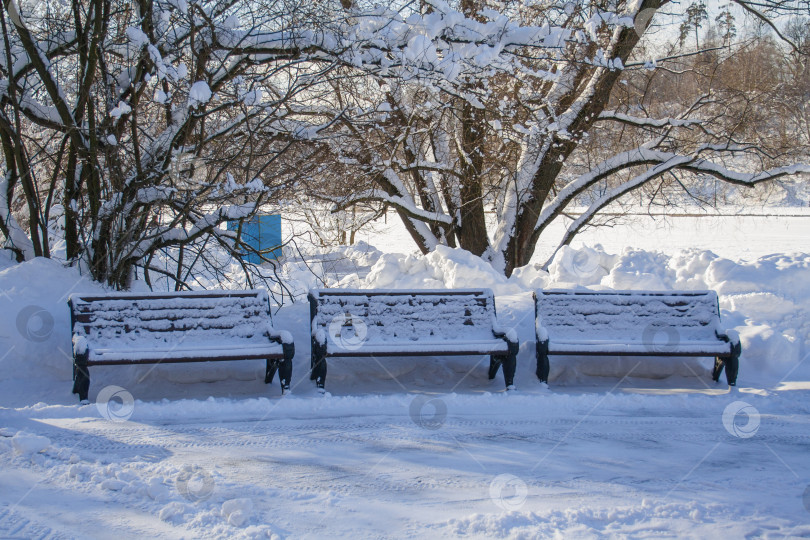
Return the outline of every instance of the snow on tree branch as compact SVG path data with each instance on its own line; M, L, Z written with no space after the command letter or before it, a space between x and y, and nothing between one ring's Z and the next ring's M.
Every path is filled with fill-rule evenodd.
M335 212L341 211L351 206L362 202L373 201L384 202L401 210L411 217L423 221L443 223L449 225L453 223L453 219L449 216L435 212L428 212L416 206L412 201L405 197L394 195L390 195L377 189L364 192L356 193L344 199L338 200L333 200L336 204L332 211Z

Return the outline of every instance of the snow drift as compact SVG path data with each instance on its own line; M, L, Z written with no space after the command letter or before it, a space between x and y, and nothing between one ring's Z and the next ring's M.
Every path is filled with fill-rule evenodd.
M441 247L426 255L386 254L363 244L338 250L339 258L324 254L320 264L334 276L326 285L365 288L493 288L501 325L516 328L521 342L516 383L522 391L535 391L532 290L539 288L650 289L712 289L718 291L724 327L738 331L743 345L739 385L773 385L785 379L808 380L810 373L810 324L810 254L774 254L749 262L728 260L709 251L689 250L672 254L629 249L620 254L608 254L599 246L561 249L547 271L532 265L518 269L507 279L485 261L461 249ZM75 398L69 394L72 369L68 294L103 290L100 286L54 260L36 259L19 265L6 260L0 272L0 341L4 345L0 383L5 402L24 404L36 399L54 403L72 403ZM106 384L120 384L145 398L151 396L206 397L211 390L217 395L275 395L261 383L262 362L228 362L207 364L111 367L93 369L91 396ZM330 377L340 393L373 393L381 391L380 384L399 376L417 385L424 383L438 386L472 367L468 358L449 359L419 359L406 362L391 361L382 367L371 361L336 362ZM309 323L305 295L307 288L324 284L292 258L285 267L289 287L298 298L274 314L275 326L293 332L297 348L293 383L305 377L309 367ZM574 358L552 363L551 386L585 382L605 384L594 376L621 377L627 373L629 358ZM659 378L673 375L706 379L711 360L685 360L679 363L663 357L643 362L633 376ZM472 391L482 381L472 380L457 391ZM301 384L297 392L309 392L311 385ZM21 379L37 382L19 385Z
M558 252L547 272L534 265L518 268L508 280L481 259L463 250L442 247L427 255L383 254L361 285L370 288L425 288L490 287L500 296L532 291L538 288L564 288L587 287L595 289L668 290L677 289L694 290L711 289L718 292L724 326L739 332L742 342L741 375L749 384L761 377L772 383L788 376L792 378L810 376L810 363L801 361L810 354L810 253L769 255L752 262L738 262L722 258L708 250L686 250L673 255L627 248L621 255L607 254L599 245L577 249L566 246ZM623 369L599 367L589 360L590 370L598 369L600 374L623 374ZM533 335L521 327L520 342L534 340ZM658 368L673 363L665 359L653 367ZM585 365L582 359L570 363ZM532 361L524 354L522 362Z

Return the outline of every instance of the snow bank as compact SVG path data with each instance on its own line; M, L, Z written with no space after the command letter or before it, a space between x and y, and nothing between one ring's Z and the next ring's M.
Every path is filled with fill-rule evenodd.
M810 377L810 362L803 362L810 354L810 253L769 255L752 262L738 262L719 257L710 251L689 250L670 256L664 254L628 249L619 258L608 274L599 282L602 287L634 289L711 289L718 292L724 326L739 332L742 343L741 373L754 379L759 376L769 381Z
M222 517L231 525L235 527L241 527L249 521L253 508L253 504L250 498L238 498L226 501L222 504L221 513Z
M364 279L360 275L367 275L370 268L377 263L383 253L367 243L360 241L350 246L338 246L327 248L310 246L297 248L290 246L285 247L285 263L282 273L282 278L294 297L305 299L309 289L329 287L360 288ZM307 260L302 260L302 255Z
M719 514L726 510L721 503L699 503L695 501L660 502L645 499L638 503L630 505L613 501L603 507L595 507L580 505L569 506L563 509L537 512L519 510L507 511L496 514L473 514L460 519L448 519L441 530L443 536L487 538L563 538L638 537L643 524L643 529L680 537L697 537L712 536L716 525L710 516ZM771 517L757 517L760 526L765 525ZM725 529L729 536L745 536L738 529L731 533ZM744 525L735 525L732 527L745 529Z
M353 246L313 252L305 263L289 254L281 275L297 300L274 313L275 327L292 332L297 348L293 378L305 377L309 367L309 312L304 298L309 287L398 288L492 288L497 296L498 316L502 325L516 328L521 344L516 382L531 388L534 359L534 316L530 293L536 288L651 289L713 289L719 294L723 328L739 332L742 346L740 385L773 385L783 380L810 380L810 253L769 255L753 261L734 261L704 250L688 250L670 254L632 249L616 254L607 253L599 246L561 249L546 272L532 264L518 269L507 279L488 263L464 250L441 247L426 255L385 254L366 243ZM0 258L0 349L6 353L0 359L0 404L31 405L40 401L50 404L76 402L69 391L72 367L68 294L79 292L98 292L104 289L56 261L39 258L20 265ZM122 385L138 399L182 398L203 399L210 395L275 396L276 387L263 385L263 365L258 361L179 365L94 367L91 396L108 384ZM357 359L351 362L336 362L330 377L334 384L347 386L352 393L380 392L381 380L390 381L391 374L418 385L452 379L456 370L469 370L469 358L459 358L378 364ZM554 384L585 382L591 377L621 377L638 362L631 358L574 358L552 363L551 379ZM675 376L707 378L711 360L676 360L662 358L641 363L632 376L657 378ZM296 392L308 394L311 385L304 384Z
M729 320L733 321L742 341L744 366L766 377L788 377L793 380L810 378L810 308L810 254L779 255L764 256L753 262L736 262L718 257L707 266L704 279L707 286L718 291L722 308L726 309Z
M467 251L439 245L436 250L426 255L383 254L372 268L362 285L363 288L431 289L474 288L489 287L497 294L515 294L521 292L521 287L500 274L487 262Z
M441 246L427 255L382 254L359 286L370 288L441 288L490 287L500 296L524 293L540 288L572 288L658 290L684 289L688 290L711 289L719 293L723 327L739 332L742 342L741 375L751 382L761 377L773 383L786 376L793 379L810 377L810 362L803 362L810 354L810 253L770 255L751 262L729 260L706 250L684 250L673 255L629 248L619 255L606 253L600 245L576 249L566 245L559 251L546 272L532 265L518 268L508 280L492 268L488 263L466 251ZM583 374L600 376L626 372L624 362L607 363L599 359L578 359L567 364L580 366L579 373L552 372L552 376L574 379ZM636 374L651 376L653 372L666 376L701 368L698 362L688 365L668 360L649 364L652 370L649 374L644 365ZM534 335L520 334L521 341L534 340ZM519 360L532 362L526 354Z
M674 282L674 273L668 266L669 257L662 253L654 253L632 249L626 251L618 260L607 275L598 282L611 289L623 290L627 289L664 290L673 288Z
M3 352L0 358L0 381L24 378L37 378L46 377L68 382L72 376L72 349L70 333L70 312L67 302L68 295L75 292L102 292L102 287L82 276L76 268L67 268L53 259L37 258L24 263L11 266L0 272L0 348Z
M4 250L0 250L0 270L4 270L16 264L12 252L9 250L2 249Z
M187 509L186 505L177 501L173 501L162 508L159 512L158 516L160 520L173 523L177 523L181 521L183 515Z
M46 437L28 433L18 432L11 440L12 446L17 454L26 455L36 454L45 450L51 445L51 441Z
M577 250L567 246L562 247L549 266L550 277L554 284L553 287L559 288L562 284L585 285L598 285L603 277L607 275L615 264L617 257L605 253L601 246L596 245L594 248L586 247Z
M84 340L71 341L70 310L67 301L71 294L108 292L105 288L81 275L77 268L66 268L57 260L37 258L27 262L10 266L0 272L0 407L37 403L77 403L77 397L71 394L72 378L72 355L74 348L81 350L86 344ZM124 387L136 397L140 397L144 391L152 388L162 396L187 396L189 391L204 391L208 383L227 384L222 388L238 390L250 385L251 391L268 395L278 391L277 385L263 385L264 362L257 361L212 362L192 364L153 364L137 366L100 366L91 368L91 400L103 387L114 384ZM293 323L278 325L281 330L301 328L301 335L295 334L295 343L302 343L302 335L309 335L302 316ZM142 282L136 282L133 289L143 290ZM200 385L190 390L183 385ZM205 399L208 394L194 394ZM294 308L290 313L298 315Z
M131 421L137 423L168 425L176 423L215 422L255 422L270 418L292 422L314 417L340 420L357 414L360 410L379 415L403 416L410 413L416 394L403 392L385 395L369 392L363 395L317 397L289 395L280 400L264 398L240 398L179 399L149 402L136 401ZM718 398L718 394L700 393L626 393L618 392L601 395L597 393L568 393L557 391L543 394L543 403L558 416L568 415L578 418L588 414L597 406L602 410L645 410L647 414L666 414L691 416L695 411L712 410L718 406L718 401L732 403L740 394L729 393ZM502 380L493 385L493 392L481 392L465 394L447 392L440 395L441 402L446 406L448 419L458 415L488 415L497 409L505 418L537 409L538 395L522 390L516 393L502 393ZM20 407L7 416L9 422L21 422L27 419L98 419L94 405L80 406L54 405L48 406ZM759 410L767 410L769 414L810 414L810 407L803 391L782 394L778 400L772 400L769 391L747 393L744 399ZM160 498L162 480L155 485L155 498Z

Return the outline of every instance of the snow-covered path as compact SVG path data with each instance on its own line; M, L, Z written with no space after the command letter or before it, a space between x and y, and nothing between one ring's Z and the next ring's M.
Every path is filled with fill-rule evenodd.
M654 396L618 390L614 393L554 393L544 395L404 395L314 399L250 400L246 403L207 401L194 413L181 402L160 405L136 402L136 413L129 421L113 422L89 415L91 407L56 407L14 414L3 424L47 436L51 446L44 454L2 453L3 485L0 496L0 534L56 538L87 536L88 524L99 527L99 537L183 536L410 537L460 535L482 537L590 536L608 534L643 536L682 535L738 537L753 535L810 536L810 513L802 496L809 482L810 424L802 390L764 396L754 394L724 393ZM751 407L740 412L738 402Z

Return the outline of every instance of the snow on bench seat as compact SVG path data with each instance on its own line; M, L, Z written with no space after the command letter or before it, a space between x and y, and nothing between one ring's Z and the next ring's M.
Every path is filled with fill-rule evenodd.
M269 356L283 357L283 344L274 344L246 347L240 345L238 348L221 343L192 347L182 346L168 350L152 348L128 348L124 349L108 348L97 348L89 350L88 365L138 364L155 363L155 358L160 357L160 363L179 363L186 362L190 357L199 361L217 360L222 361L230 360L265 359Z
M717 358L713 375L716 381L723 366L730 385L735 385L740 345L735 333L723 331L720 321L718 298L714 291L600 291L578 290L539 290L534 293L535 305L537 348L537 377L547 383L549 355L687 356L712 356Z
M509 347L507 342L503 340L496 341L488 340L474 340L465 342L453 341L436 342L430 341L415 341L407 344L407 354L411 356L434 355L472 355L483 354L482 350L487 354L508 353ZM404 347L402 343L383 343L377 344L364 345L361 349L354 350L350 348L334 349L328 356L357 357L380 356L402 356Z
M712 342L704 341L698 341L686 343L681 343L669 350L665 344L651 346L645 343L626 343L604 340L591 341L582 343L578 342L568 342L564 340L555 340L549 344L553 349L553 354L587 354L632 355L654 355L666 351L676 356L714 356L728 354L730 349L728 343L716 340Z
M500 328L497 323L493 292L489 289L431 290L408 290L316 289L309 292L312 339L312 377L320 389L325 387L326 357L490 355L490 378L494 378L498 368L503 363L507 388L512 386L518 341L514 330Z
M69 300L74 348L74 391L85 401L89 385L88 366L263 359L267 361L266 382L271 382L276 370L280 370L282 390L288 389L294 346L290 332L275 330L272 325L268 293L264 290L244 291L190 291L166 293L114 293L106 295L72 295Z

